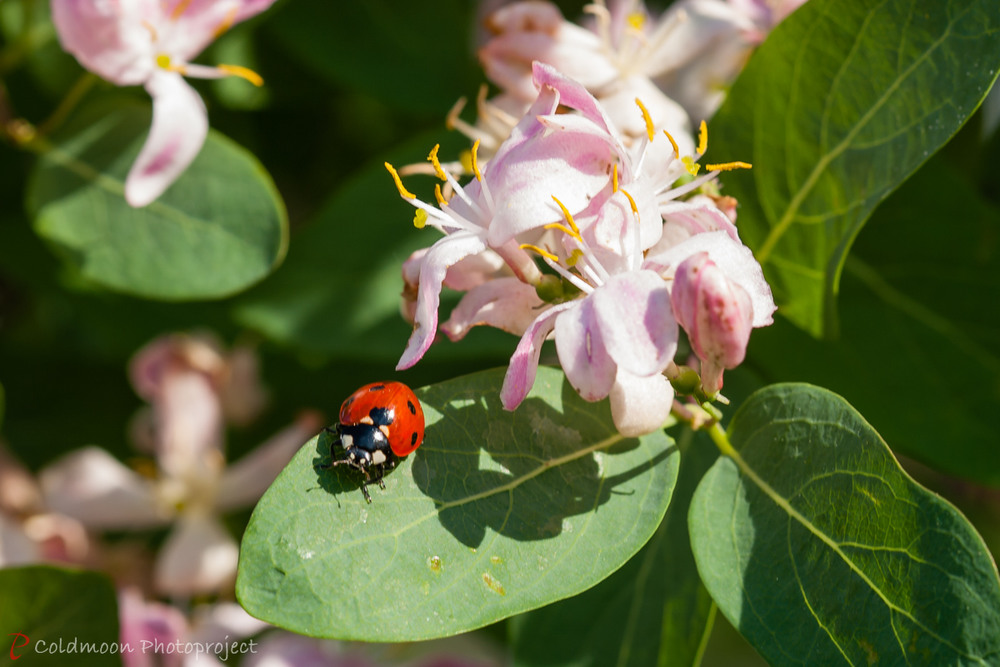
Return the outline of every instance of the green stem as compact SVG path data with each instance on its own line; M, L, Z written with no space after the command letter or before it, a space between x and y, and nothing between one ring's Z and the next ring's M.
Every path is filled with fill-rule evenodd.
M89 71L80 76L52 114L38 126L37 130L40 135L49 135L63 123L69 114L83 98L99 78Z

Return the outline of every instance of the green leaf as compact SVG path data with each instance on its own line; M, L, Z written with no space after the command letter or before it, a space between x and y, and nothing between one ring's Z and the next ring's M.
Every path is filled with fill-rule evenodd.
M531 394L515 412L503 411L497 396L505 371L496 368L419 390L427 421L425 444L386 477L386 491L372 487L373 504L367 506L358 490L358 476L350 470L315 470L313 466L329 460L330 435L307 442L258 503L242 541L236 594L247 611L261 619L302 634L369 641L402 641L454 635L578 593L607 577L639 550L661 522L676 480L679 457L671 439L661 431L636 439L624 439L614 429L607 403L584 403L557 370L541 367Z
M943 159L935 157L880 207L861 235L845 267L840 305L842 334L836 341L818 341L779 319L774 326L755 332L749 352L753 365L765 369L772 381L805 381L837 391L858 408L898 452L950 473L1000 487L1000 459L996 455L997 434L1000 430L1000 394L996 390L1000 372L1000 309L993 307L1000 294L1000 250L994 241L1000 234L1000 209L983 201L965 177Z
M287 221L283 204L267 173L251 154L212 130L200 154L186 171L157 201L142 209L131 208L123 199L124 179L144 140L151 120L149 107L130 105L100 110L93 107L70 129L54 138L52 148L42 155L33 174L28 195L29 209L33 211L35 230L65 254L84 277L108 288L147 298L174 300L218 298L238 292L267 275L284 256L287 239Z
M897 664L997 664L1000 659L1000 584L995 566L980 536L953 506L915 483L903 472L882 439L850 405L833 393L806 384L774 385L754 394L733 417L728 434L733 448L705 476L694 495L689 516L692 545L701 578L724 615L772 665Z
M780 25L752 58L711 125L713 152L719 159L752 161L754 169L725 175L725 193L740 200L740 234L761 262L783 316L815 335L835 330L835 301L843 261L855 237L875 206L953 135L979 104L995 79L1000 61L1000 6L993 0L968 0L926 3L912 0L811 0Z
M119 652L110 650L118 647L119 633L117 601L111 581L103 575L94 572L66 570L47 566L29 566L0 569L0 628L4 642L0 657L0 665L66 665L69 657L74 665L93 667L122 664ZM25 657L26 663L14 662Z
M691 497L701 478L718 457L718 450L705 437L693 442L691 431L685 431L679 442L681 462L677 485L665 518L651 540L622 568L594 587L577 596L516 617L512 621L512 645L516 664L526 666L543 665L550 667L561 665L584 667L663 665L674 667L698 665L714 619L714 605L698 575L688 539L687 516Z
M339 84L349 86L411 113L424 113L442 117L459 97L473 95L477 83L470 39L473 28L473 5L462 0L432 0L416 3L393 0L368 0L362 3L288 3L266 25L288 49L310 68Z

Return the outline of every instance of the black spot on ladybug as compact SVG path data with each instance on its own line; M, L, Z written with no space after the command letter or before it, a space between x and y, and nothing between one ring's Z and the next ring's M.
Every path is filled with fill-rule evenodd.
M416 447L416 446L418 435L415 431L411 435L411 447Z
M376 384L378 385L373 385L369 387L368 391L371 392L381 391L385 389L385 385L383 384Z
M414 404L410 401L408 399L407 404L409 410L412 415L416 415L416 408Z
M394 420L394 412L391 408L381 407L377 407L370 410L369 415L374 425L381 426L387 426L392 424Z

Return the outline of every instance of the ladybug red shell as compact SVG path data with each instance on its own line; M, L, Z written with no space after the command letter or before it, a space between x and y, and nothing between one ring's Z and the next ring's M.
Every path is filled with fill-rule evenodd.
M384 490L383 474L395 467L400 457L404 457L420 446L424 437L424 416L420 402L408 386L399 382L378 382L361 387L345 400L341 407L338 424L325 430L337 436L331 446L331 463L319 468L327 469L340 465L346 465L363 473L365 477L361 484L361 489L367 502L372 502L367 487L368 482L376 482ZM338 460L334 450L339 445L344 451L344 457Z

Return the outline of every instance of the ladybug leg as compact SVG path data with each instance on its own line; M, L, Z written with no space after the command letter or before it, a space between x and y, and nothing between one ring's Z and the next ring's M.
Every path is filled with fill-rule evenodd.
M364 497L367 503L370 504L372 503L372 499L367 489L368 480L366 480L361 482L360 487Z

